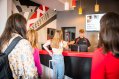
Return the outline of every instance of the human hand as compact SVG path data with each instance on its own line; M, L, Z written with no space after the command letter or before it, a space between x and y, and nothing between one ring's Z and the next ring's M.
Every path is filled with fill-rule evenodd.
M54 55L50 54L48 54L52 57Z

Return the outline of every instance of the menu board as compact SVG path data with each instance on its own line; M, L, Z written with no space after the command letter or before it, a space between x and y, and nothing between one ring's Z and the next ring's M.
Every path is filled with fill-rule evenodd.
M104 13L102 14L90 14L86 15L86 31L100 31L100 21L101 17L105 14Z

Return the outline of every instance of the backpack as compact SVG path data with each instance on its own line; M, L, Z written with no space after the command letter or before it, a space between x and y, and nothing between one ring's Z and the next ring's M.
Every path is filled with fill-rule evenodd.
M19 36L14 39L13 40L7 48L4 53L0 53L0 79L13 79L12 72L10 68L9 63L8 56L9 54L20 40L23 39Z

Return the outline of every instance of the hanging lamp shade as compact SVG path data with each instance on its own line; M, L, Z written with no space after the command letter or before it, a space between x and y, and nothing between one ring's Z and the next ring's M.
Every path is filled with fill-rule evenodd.
M82 7L79 7L79 11L78 14L82 14Z
M72 0L72 7L76 7L76 0Z
M80 6L78 12L78 14L82 14L82 9L81 4L81 0L80 1Z
M66 1L64 7L65 10L69 10L69 2Z
M99 12L99 5L97 4L95 4L95 12Z

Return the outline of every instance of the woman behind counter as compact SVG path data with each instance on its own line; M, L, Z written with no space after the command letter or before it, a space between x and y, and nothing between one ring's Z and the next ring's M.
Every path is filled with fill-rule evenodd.
M54 79L63 79L64 77L64 59L62 54L63 50L63 47L67 47L67 42L63 41L62 31L58 30L56 30L55 33L54 37L53 38L53 39L47 41L43 46L45 49L49 54L52 58L52 60L56 61L54 62L52 62L53 70L53 76L54 78L52 79L56 78ZM52 51L52 52L46 47L49 45L51 45Z

